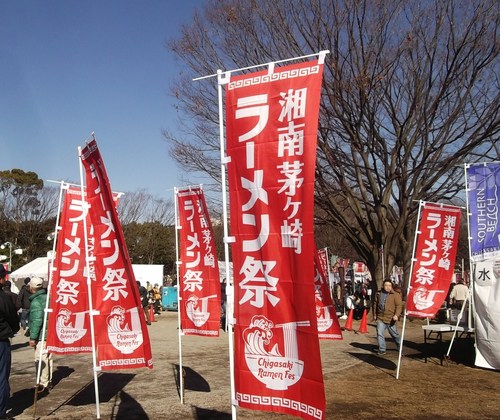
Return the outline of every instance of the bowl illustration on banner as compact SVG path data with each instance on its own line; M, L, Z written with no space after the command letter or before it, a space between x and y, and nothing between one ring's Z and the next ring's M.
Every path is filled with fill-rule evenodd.
M323 305L322 300L320 295L317 291L315 295L316 309L317 327L319 332L324 332L328 330L332 326L334 321L330 315L329 307Z
M70 310L63 308L58 312L56 322L56 334L59 340L65 344L71 344L81 339L86 334L87 330L84 326L86 312L81 312L73 314Z
M112 308L110 315L107 318L108 332L108 336L113 346L123 354L130 354L140 346L143 344L143 336L141 327L140 318L137 308L131 308L128 312L122 306L116 306ZM132 327L130 329L128 322L129 322Z
M192 295L187 299L186 308L187 315L196 327L201 327L206 323L210 316L210 312L208 312L208 305L209 299L218 297L215 295L200 298L194 295Z
M243 338L245 342L245 359L248 367L254 376L269 389L278 390L285 390L296 383L301 378L304 367L304 362L299 359L298 350L296 329L300 326L310 326L309 321L291 322L274 326L274 323L261 315L257 315L252 318L251 324L243 332ZM279 343L273 341L273 328L280 328L283 332L283 346L286 354L282 355L279 350Z

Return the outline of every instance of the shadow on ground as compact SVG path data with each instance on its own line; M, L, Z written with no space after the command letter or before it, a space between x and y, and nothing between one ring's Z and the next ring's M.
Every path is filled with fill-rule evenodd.
M211 391L209 383L198 373L189 367L187 366L183 366L184 380L184 389L187 390L201 392L207 392L207 393ZM179 392L180 383L179 370L179 364L173 364L172 366L174 373L175 378L178 392Z
M75 369L67 367L68 366L57 366L56 370L53 372L52 379L52 386L54 387L58 385L62 380L63 379L70 376L75 370Z
M34 401L34 388L27 388L29 389L24 389L16 392L12 394L9 405L12 409L9 414L9 415L13 417L17 416L21 414L26 410L33 405Z
M149 418L147 414L141 405L133 398L129 394L124 391L120 391L116 399L115 404L113 408L112 413L110 418L113 420L148 420Z
M233 416L230 414L221 412L214 410L199 408L201 407L192 406L192 411L193 419L198 420L213 420L211 419L220 420L230 420Z
M11 345L11 351L14 351L21 348L27 347L29 346L29 342L22 342L24 343L19 343Z
M98 378L99 396L100 402L108 402L114 398L135 376L135 374L115 373L101 373ZM91 381L83 388L71 397L66 404L74 406L80 406L92 404L95 404L95 392L94 381Z
M12 394L10 401L10 405L12 409L9 415L13 417L17 416L23 413L24 411L33 406L34 402L34 385L33 388L29 388L18 391ZM58 366L56 370L54 371L52 381L52 385L55 386L63 379L71 375L74 371L74 369L63 366ZM40 400L46 397L49 394L39 394L37 400Z
M397 366L392 360L387 359L387 354L383 356L379 356L374 353L372 354L360 353L348 352L349 355L359 360L378 368L390 370L395 370Z

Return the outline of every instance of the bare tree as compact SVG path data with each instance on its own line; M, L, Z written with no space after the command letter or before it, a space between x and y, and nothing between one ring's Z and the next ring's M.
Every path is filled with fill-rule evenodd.
M163 225L171 225L174 221L174 206L171 200L155 197L150 194L144 189L140 189L136 191L124 194L121 198L117 209L122 225L127 225L134 222L157 222Z
M122 225L127 225L133 222L137 222L142 221L145 215L150 196L145 189L140 189L136 191L127 193L121 196L119 202L117 209L120 221Z
M190 78L214 73L216 69L233 69L330 49L325 66L318 141L316 200L319 221L332 225L353 247L366 262L375 279L381 283L382 264L389 273L395 262L402 263L408 272L419 201L451 201L463 193L463 163L499 159L497 141L499 129L499 88L498 43L499 3L494 0L471 0L460 2L449 0L418 1L314 0L297 2L292 0L263 0L255 1L222 0L208 3L203 14L196 15L192 23L185 27L180 38L169 45L186 64L186 71L173 91L179 101L179 107L191 120L190 131L176 137L165 133L172 144L172 155L185 170L204 173L219 181L219 151L216 80L191 83ZM384 261L379 251L383 247Z
M18 248L22 248L24 253L22 258L29 261L33 258L44 254L49 249L47 242L47 235L54 230L58 204L58 189L53 187L44 187L43 182L36 173L19 169L0 171L0 222L1 226L0 243L8 241Z

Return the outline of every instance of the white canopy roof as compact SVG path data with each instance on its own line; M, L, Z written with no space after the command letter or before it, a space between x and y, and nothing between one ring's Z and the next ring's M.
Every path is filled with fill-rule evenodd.
M48 257L39 257L14 271L9 275L9 279L20 289L24 283L24 279L28 277L37 277L41 278L45 281L48 281Z

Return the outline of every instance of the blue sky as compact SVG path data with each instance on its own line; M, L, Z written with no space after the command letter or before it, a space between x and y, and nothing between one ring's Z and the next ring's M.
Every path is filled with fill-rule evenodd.
M0 170L17 168L36 172L41 179L79 182L78 149L94 131L113 190L125 192L145 188L154 195L172 199L174 186L182 186L179 171L168 155L168 146L162 136L162 130L175 131L176 115L169 89L181 66L165 46L166 40L179 37L181 24L191 22L194 9L203 6L203 0L112 0L42 0L0 0Z

